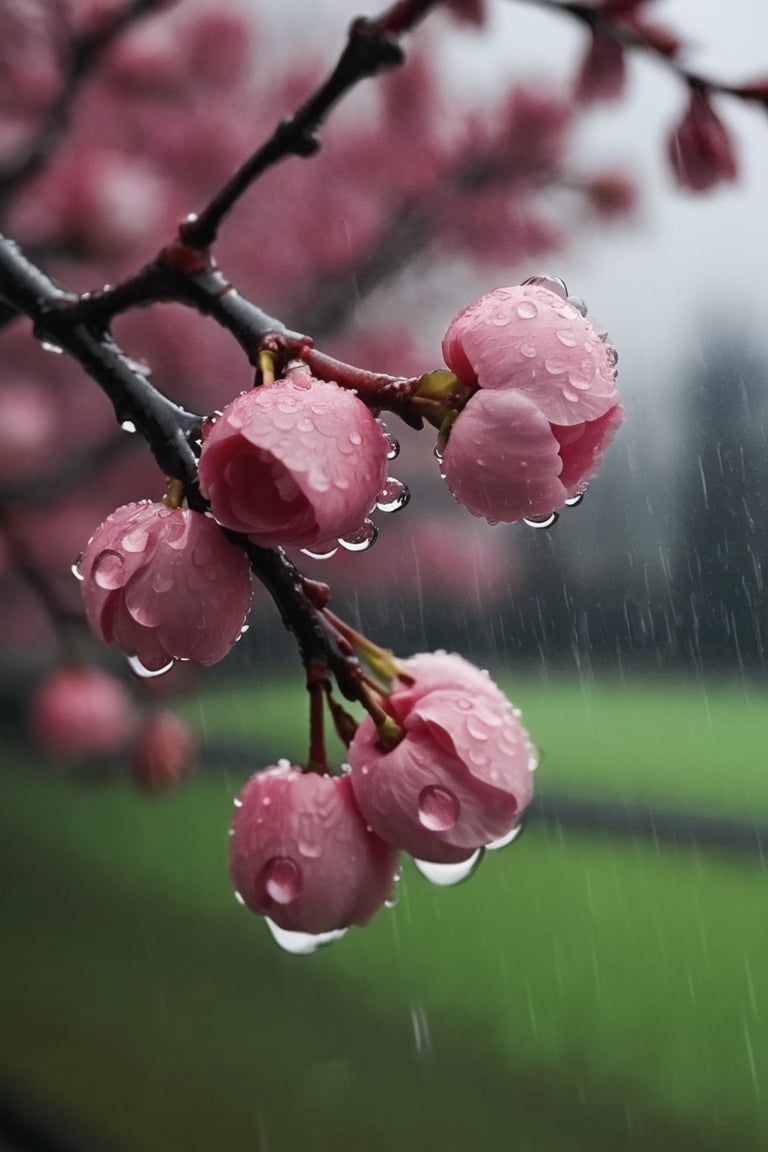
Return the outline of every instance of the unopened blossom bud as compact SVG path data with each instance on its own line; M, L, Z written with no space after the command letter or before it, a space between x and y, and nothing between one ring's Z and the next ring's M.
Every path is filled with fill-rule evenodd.
M357 396L333 383L316 380L304 366L292 369L286 378L243 394L226 407L204 441L199 464L200 485L218 522L247 536L262 547L284 546L307 548L342 537L360 527L385 482L388 445L378 423Z
M250 606L252 587L249 563L244 552L227 540L213 519L191 510L146 501L122 506L104 521L91 538L79 564L80 587L87 618L93 630L105 643L117 645L130 656L136 657L146 670L159 670L175 659L191 659L208 666L224 657L239 637Z
M680 186L695 191L705 191L723 181L734 181L738 173L736 157L730 134L712 107L708 94L704 91L694 88L691 92L689 103L683 118L670 139L668 149L675 178Z
M616 385L616 355L587 317L562 293L536 283L494 290L462 311L451 321L443 341L443 358L461 382L477 388L452 424L442 458L443 475L455 497L475 515L506 522L549 514L581 491L597 468L623 417Z
M140 726L133 751L132 774L135 781L141 788L152 791L171 787L183 781L192 770L195 752L195 742L188 725L173 712L163 711L146 718Z
M413 683L396 687L384 705L404 733L398 745L386 752L378 747L378 730L369 717L362 722L348 751L353 791L363 817L380 837L420 859L440 863L464 861L477 849L507 834L533 797L532 768L536 762L531 742L514 709L488 675L458 657L439 652L402 662Z
M230 840L230 874L236 890L247 908L267 916L282 929L315 934L367 922L391 894L397 880L397 852L367 827L354 802L349 776L323 776L283 764L253 775L237 798Z
M575 83L575 99L580 103L585 104L618 98L623 91L625 79L625 63L623 46L612 36L608 35L597 28L593 28L588 48Z
M32 699L30 720L32 735L41 748L55 756L75 759L118 751L126 745L134 725L134 713L128 693L119 681L96 666L64 667L46 678L38 687Z

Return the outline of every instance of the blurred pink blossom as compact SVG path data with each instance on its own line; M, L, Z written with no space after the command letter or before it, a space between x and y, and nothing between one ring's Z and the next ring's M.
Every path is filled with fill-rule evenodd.
M693 88L684 117L670 138L668 148L669 156L677 183L682 187L695 191L705 191L721 182L729 182L737 179L738 167L733 142L727 129L712 107L708 94L702 90Z
M591 39L574 85L574 96L577 102L587 104L599 101L615 99L622 94L625 81L625 60L623 47L615 38L604 33L598 28L592 28Z
M98 668L89 666L63 667L38 684L31 703L30 723L33 737L42 749L54 755L66 758L78 758L117 751L124 747L133 731L134 715L129 696L120 681Z
M141 724L136 735L132 763L132 775L139 787L149 791L155 791L174 786L183 781L192 770L195 752L195 741L187 724L173 712L163 711L147 717Z

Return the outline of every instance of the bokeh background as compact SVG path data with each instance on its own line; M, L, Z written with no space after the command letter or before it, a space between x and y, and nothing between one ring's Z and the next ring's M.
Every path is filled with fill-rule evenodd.
M334 585L334 608L399 653L448 646L495 670L542 751L538 797L518 842L486 858L464 885L440 890L406 867L396 907L310 958L282 954L261 922L235 904L225 869L232 797L250 774L281 756L302 758L304 703L296 654L265 599L256 602L249 633L228 661L177 701L200 741L199 772L184 790L159 797L138 796L121 761L72 770L39 753L26 724L30 693L58 660L57 632L6 554L3 570L3 745L0 787L0 1145L3 1149L250 1150L514 1147L524 1152L657 1148L685 1152L766 1147L768 726L765 702L766 416L768 345L763 268L768 141L766 114L727 98L717 103L738 147L740 179L701 197L679 191L667 166L666 141L686 103L681 81L655 59L633 52L621 101L574 111L570 95L585 43L583 29L543 6L488 0L486 25L473 30L436 17L412 38L412 79L392 78L383 108L373 84L352 95L328 130L327 169L288 165L256 188L221 249L222 264L249 296L323 336L322 346L389 370L435 367L446 319L480 291L542 271L561 275L612 333L627 410L626 425L584 500L549 532L474 522L441 486L427 434L403 433L395 474L413 489L409 508L381 521L372 551L305 567ZM325 70L356 7L347 0L286 1L279 11L243 2L213 36L209 6L198 2L146 26L84 91L70 149L11 206L8 224L65 280L88 288L149 258L171 226ZM52 493L53 466L114 438L108 407L63 359L29 349L29 334L19 324L2 333L5 376L55 404L54 433L21 487L2 473L3 509L13 508L14 536L68 604L71 564L92 528L117 502L163 491L133 443ZM161 320L128 320L121 337L178 399L212 409L249 383L247 367L218 334L167 310ZM657 0L647 13L685 36L690 67L727 81L767 74L763 0ZM446 175L483 140L494 157L512 138L522 158L495 186L465 195ZM624 212L609 219L587 192L598 173L632 180ZM17 98L2 105L4 141L27 129L40 112ZM535 180L528 178L547 123L554 138ZM19 6L0 2L9 29Z

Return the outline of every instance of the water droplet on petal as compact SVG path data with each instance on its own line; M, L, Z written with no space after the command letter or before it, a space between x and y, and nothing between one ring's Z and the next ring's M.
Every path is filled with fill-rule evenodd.
M275 941L285 952L295 955L310 955L314 953L320 948L336 940L340 939L347 933L348 929L344 928L322 933L312 934L283 929L267 917L265 917L267 925Z
M48 340L41 341L41 346L44 351L54 354L62 354L63 350L61 346Z
M145 550L148 540L148 532L142 528L137 528L126 534L122 539L121 544L125 551L133 553L139 553Z
M133 674L142 679L151 679L165 675L175 666L175 660L171 659L168 663L158 669L150 669L145 666L137 656L128 656L127 659L128 664Z
M173 587L174 581L169 571L159 568L153 574L151 581L151 587L156 593L161 594L168 592Z
M538 307L533 301L525 300L517 305L516 311L518 316L522 319L530 319L535 318L538 314Z
M234 893L234 897L238 904L245 907L245 901L243 897L239 891L235 890Z
M136 426L134 422L127 419L121 422L120 426L122 430L128 433L136 433Z
M362 442L362 438L361 434L356 431L353 431L348 434L349 443L355 446L359 446Z
M537 354L535 346L531 344L522 343L519 348L520 354L527 359L535 358Z
M415 866L421 874L435 886L450 886L460 883L466 879L475 871L483 856L483 849L479 848L464 862L443 864L414 859Z
M358 552L366 550L373 546L378 536L378 530L372 520L366 518L360 528L339 539L339 543L344 549L354 552Z
M522 522L531 527L537 529L549 529L556 523L559 518L559 514L554 511L546 515L538 516L524 517Z
M546 371L553 375L559 375L564 373L569 369L569 364L564 360L557 357L549 357L545 360L544 365Z
M72 574L78 582L82 582L85 579L80 570L80 565L83 559L83 555L82 552L71 566L70 570Z
M435 445L433 451L434 456L438 463L442 464L443 460L443 456L445 444L439 440Z
M297 899L301 892L303 885L303 879L301 871L296 862L288 857L274 857L265 864L262 875L262 879L267 895L278 904L286 905Z
M439 786L427 786L420 792L418 803L418 818L422 826L430 831L441 832L447 831L454 827L458 819L460 811L460 805L458 800L452 792Z
M586 317L588 310L587 306L583 299L573 296L568 296L567 301L573 307L584 317Z
M123 556L113 549L105 549L94 558L91 568L91 575L97 585L104 590L113 590L122 587L126 579Z
M523 825L521 821L517 821L507 833L497 839L486 845L486 849L492 851L496 851L506 847L516 841L523 831Z
M556 331L555 335L559 342L564 346L570 348L576 347L579 341L573 331L569 329L561 329Z
M609 362L612 367L616 367L618 360L618 352L612 345L606 344L606 351Z
M533 285L544 288L562 297L563 300L567 299L568 294L566 285L562 278L544 274L531 277L523 281L523 285Z
M406 485L393 477L389 477L379 494L376 503L376 508L385 513L390 513L398 511L405 507L410 499L410 491Z

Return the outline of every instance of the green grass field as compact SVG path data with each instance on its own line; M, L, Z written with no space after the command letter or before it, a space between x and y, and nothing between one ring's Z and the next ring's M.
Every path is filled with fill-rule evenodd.
M65 1131L82 1133L85 1146L102 1149L281 1152L303 1149L508 1149L518 1152L762 1150L768 1145L768 927L768 878L758 858L576 832L537 823L510 849L488 857L468 883L440 891L407 868L397 907L311 958L281 954L260 921L236 905L226 875L226 833L233 793L264 760L244 754L241 773L214 768L179 795L146 801L121 785L79 787L44 766L7 753L0 784L0 1084ZM691 810L768 821L768 708L756 687L535 683L506 684L545 754L538 781L542 790L668 803ZM303 694L276 686L209 696L188 710L212 746L222 739L278 756L302 755Z

